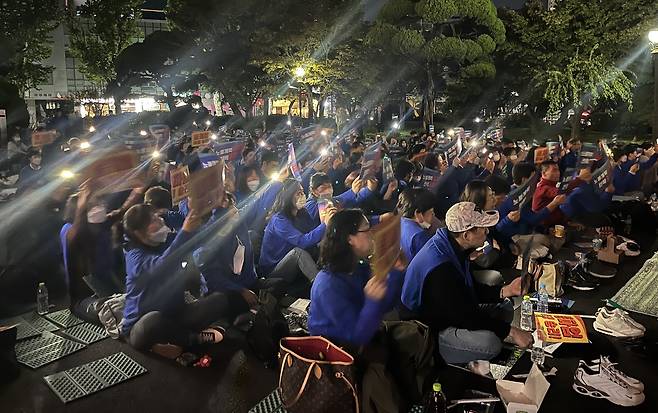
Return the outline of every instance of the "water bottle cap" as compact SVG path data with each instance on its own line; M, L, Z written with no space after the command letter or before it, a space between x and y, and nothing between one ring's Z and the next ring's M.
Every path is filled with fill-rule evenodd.
M440 383L434 383L433 386L433 391L437 392L441 392L442 388Z
M530 300L530 296L528 295L524 295L523 300L524 301L528 301Z

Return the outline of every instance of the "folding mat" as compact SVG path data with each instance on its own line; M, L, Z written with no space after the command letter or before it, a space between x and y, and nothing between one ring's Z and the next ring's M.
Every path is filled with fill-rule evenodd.
M85 345L69 339L55 335L49 332L44 332L39 336L24 340L16 343L15 348L16 357L18 362L34 369L55 361L86 347Z
M11 318L0 321L0 325L12 325L17 324L17 340L21 340L39 335L45 331L52 332L57 330L60 328L34 312L24 314Z
M105 389L147 372L148 370L121 351L104 358L76 367L44 377L45 382L58 397L65 403L81 398Z
M64 309L56 312L46 314L45 317L49 320L62 327L66 328L74 326L83 323L83 321L71 313L69 309Z
M94 325L89 323L83 323L61 330L59 333L63 334L75 340L88 345L108 337L106 330L103 327Z
M287 413L287 410L283 407L281 397L280 389L278 387L270 394L255 406L251 409L250 409L248 413ZM423 406L414 406L408 413L423 413Z
M648 259L638 273L627 282L617 293L611 300L617 303L626 310L655 317L658 317L658 288L655 287L658 285L658 251L652 258Z

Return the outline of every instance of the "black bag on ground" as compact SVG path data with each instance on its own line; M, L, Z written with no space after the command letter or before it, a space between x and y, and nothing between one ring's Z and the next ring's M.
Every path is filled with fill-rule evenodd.
M247 332L247 341L250 347L258 358L267 363L273 365L277 365L277 356L279 349L279 343L282 338L289 335L289 328L287 322L279 308L277 300L272 294L262 291L259 295L259 304L254 315L251 325Z
M8 383L18 377L20 371L16 359L15 348L17 333L17 327L15 326L0 331L0 384Z

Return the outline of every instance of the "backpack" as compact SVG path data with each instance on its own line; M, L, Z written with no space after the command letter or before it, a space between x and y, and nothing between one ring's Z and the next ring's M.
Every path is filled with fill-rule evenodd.
M287 322L279 308L277 300L272 294L261 291L259 300L259 304L254 314L247 332L247 342L257 357L268 365L277 365L277 357L279 349L279 343L282 338L289 335L289 328Z
M114 339L119 339L121 332L121 326L123 319L123 313L125 305L126 294L114 294L106 299L104 303L101 306L98 312L98 317L101 323L109 335Z

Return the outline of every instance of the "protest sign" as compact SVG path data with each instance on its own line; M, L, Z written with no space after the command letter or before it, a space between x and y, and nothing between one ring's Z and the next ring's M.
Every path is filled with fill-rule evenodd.
M363 157L363 162L359 178L363 180L368 179L375 178L377 172L381 167L382 163L381 154L381 142L377 142L365 150Z
M581 317L575 315L540 313L535 313L536 328L543 333L544 342L551 343L588 343L587 329Z
M215 153L199 153L197 156L203 168L208 168L213 166L219 163L221 159L219 155Z
M223 160L226 162L232 162L236 161L240 158L245 145L245 141L235 141L233 142L217 143L212 145L212 148L219 157L219 159Z
M132 151L126 150L117 152L108 152L103 154L84 170L83 175L85 179L92 179L94 188L99 188L99 193L112 193L119 192L144 186L147 178L146 169L140 168L137 154Z
M56 131L50 130L52 131L45 131L33 132L31 137L32 141L32 145L30 146L37 147L41 147L53 143L56 137Z
M197 148L195 147L200 147L206 145L210 142L211 138L211 132L209 131L195 131L197 132L192 132L191 136L192 140L191 146Z
M453 139L458 139L463 140L465 137L465 131L463 127L455 127L457 128L453 128Z
M583 144L581 149L578 154L577 168L578 170L586 168L590 168L597 159L600 159L603 154L599 147L595 144L587 142Z
M425 167L424 169L423 167L421 186L427 189L431 189L437 184L440 177L441 177L441 172Z
M605 191L610 183L611 171L610 172L611 166L610 160L605 160L607 161L592 174L592 184L596 190L601 191Z
M156 149L156 138L148 136L132 135L122 135L124 146L128 149L132 151L137 154L139 162L143 162L151 157L153 153Z
M395 178L391 160L388 156L384 156L382 164L382 181L383 179L382 187L387 187Z
M373 254L370 260L371 269L374 277L385 278L399 257L400 251L401 227L401 215L396 215L391 220L381 223L373 228L373 241L374 247Z
M200 169L191 174L188 185L189 207L194 210L203 215L218 207L224 195L223 175L224 171L224 162L220 161L219 163L207 168Z
M534 163L536 164L540 164L545 161L550 159L549 158L549 148L547 147L537 147L536 149L535 147L534 158Z
M548 149L548 153L550 158L558 158L560 157L561 147L559 142L547 142L546 144Z
M296 180L301 181L301 170L299 164L296 159L296 156L293 143L288 144L288 165L293 175Z
M497 142L502 140L502 139L504 135L503 129L499 128L497 128L492 130L487 134L487 138Z
M455 159L460 156L463 150L462 140L458 137L450 142L448 145L443 148L445 155L446 160L451 166Z
M185 165L181 167L176 169L172 169L170 172L171 192L172 202L173 206L177 204L182 200L186 198L188 194L189 170L188 166Z
M165 146L169 142L170 138L170 129L168 125L164 124L155 124L149 126L149 131L155 140L156 144L156 148L159 149Z
M518 187L509 194L513 202L514 207L517 207L519 210L527 205L531 201L538 182L539 175L535 172L524 184Z

